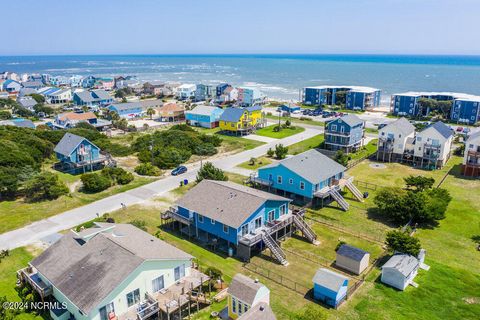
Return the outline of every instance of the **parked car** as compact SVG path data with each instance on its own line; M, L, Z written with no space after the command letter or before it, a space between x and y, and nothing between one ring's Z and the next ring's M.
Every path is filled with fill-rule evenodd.
M457 127L456 131L459 132L463 132L464 128L462 127Z
M187 168L184 166L180 166L178 167L173 170L172 169L171 175L175 176L178 175L182 174L186 172L187 172Z

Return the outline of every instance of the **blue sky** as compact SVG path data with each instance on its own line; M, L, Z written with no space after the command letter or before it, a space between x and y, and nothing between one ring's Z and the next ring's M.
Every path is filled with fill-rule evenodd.
M475 0L240 0L77 0L24 0L20 1L6 1L0 4L2 13L3 40L0 46L0 55L71 54L113 54L228 53L348 53L411 54L480 54L480 35L478 21L480 10L480 1Z

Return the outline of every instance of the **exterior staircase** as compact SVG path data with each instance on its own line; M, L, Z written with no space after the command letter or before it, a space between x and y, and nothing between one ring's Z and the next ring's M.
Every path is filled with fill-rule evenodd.
M364 201L363 195L358 188L354 185L352 180L347 180L346 184L345 185L359 201L362 202Z
M332 188L330 191L330 193L334 200L337 201L337 202L344 211L348 211L349 207L349 204L338 191L336 188Z
M282 265L286 266L288 265L288 261L286 260L286 256L282 249L280 247L272 237L265 231L262 234L262 239L265 244L270 250L275 257Z
M303 233L304 237L308 239L308 241L316 245L320 244L318 240L317 242L317 236L315 232L313 230L305 221L305 220L298 216L294 215L293 218L294 223L297 228Z

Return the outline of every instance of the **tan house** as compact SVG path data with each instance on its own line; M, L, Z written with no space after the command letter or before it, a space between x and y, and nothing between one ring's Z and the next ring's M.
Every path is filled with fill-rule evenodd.
M340 268L351 272L358 275L360 274L368 267L369 263L370 254L367 252L358 248L346 244L342 244L336 253L336 259L335 264Z
M180 105L178 105L175 103L167 103L162 106L163 107L156 108L156 114L160 121L165 122L171 122L180 121L185 119L185 107Z

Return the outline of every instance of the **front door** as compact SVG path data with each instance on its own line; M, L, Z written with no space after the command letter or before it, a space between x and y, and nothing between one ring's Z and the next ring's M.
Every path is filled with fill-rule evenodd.
M241 232L242 236L244 236L248 234L248 224L244 225L241 227Z
M268 213L268 221L273 222L275 219L275 212L276 211L272 210Z

